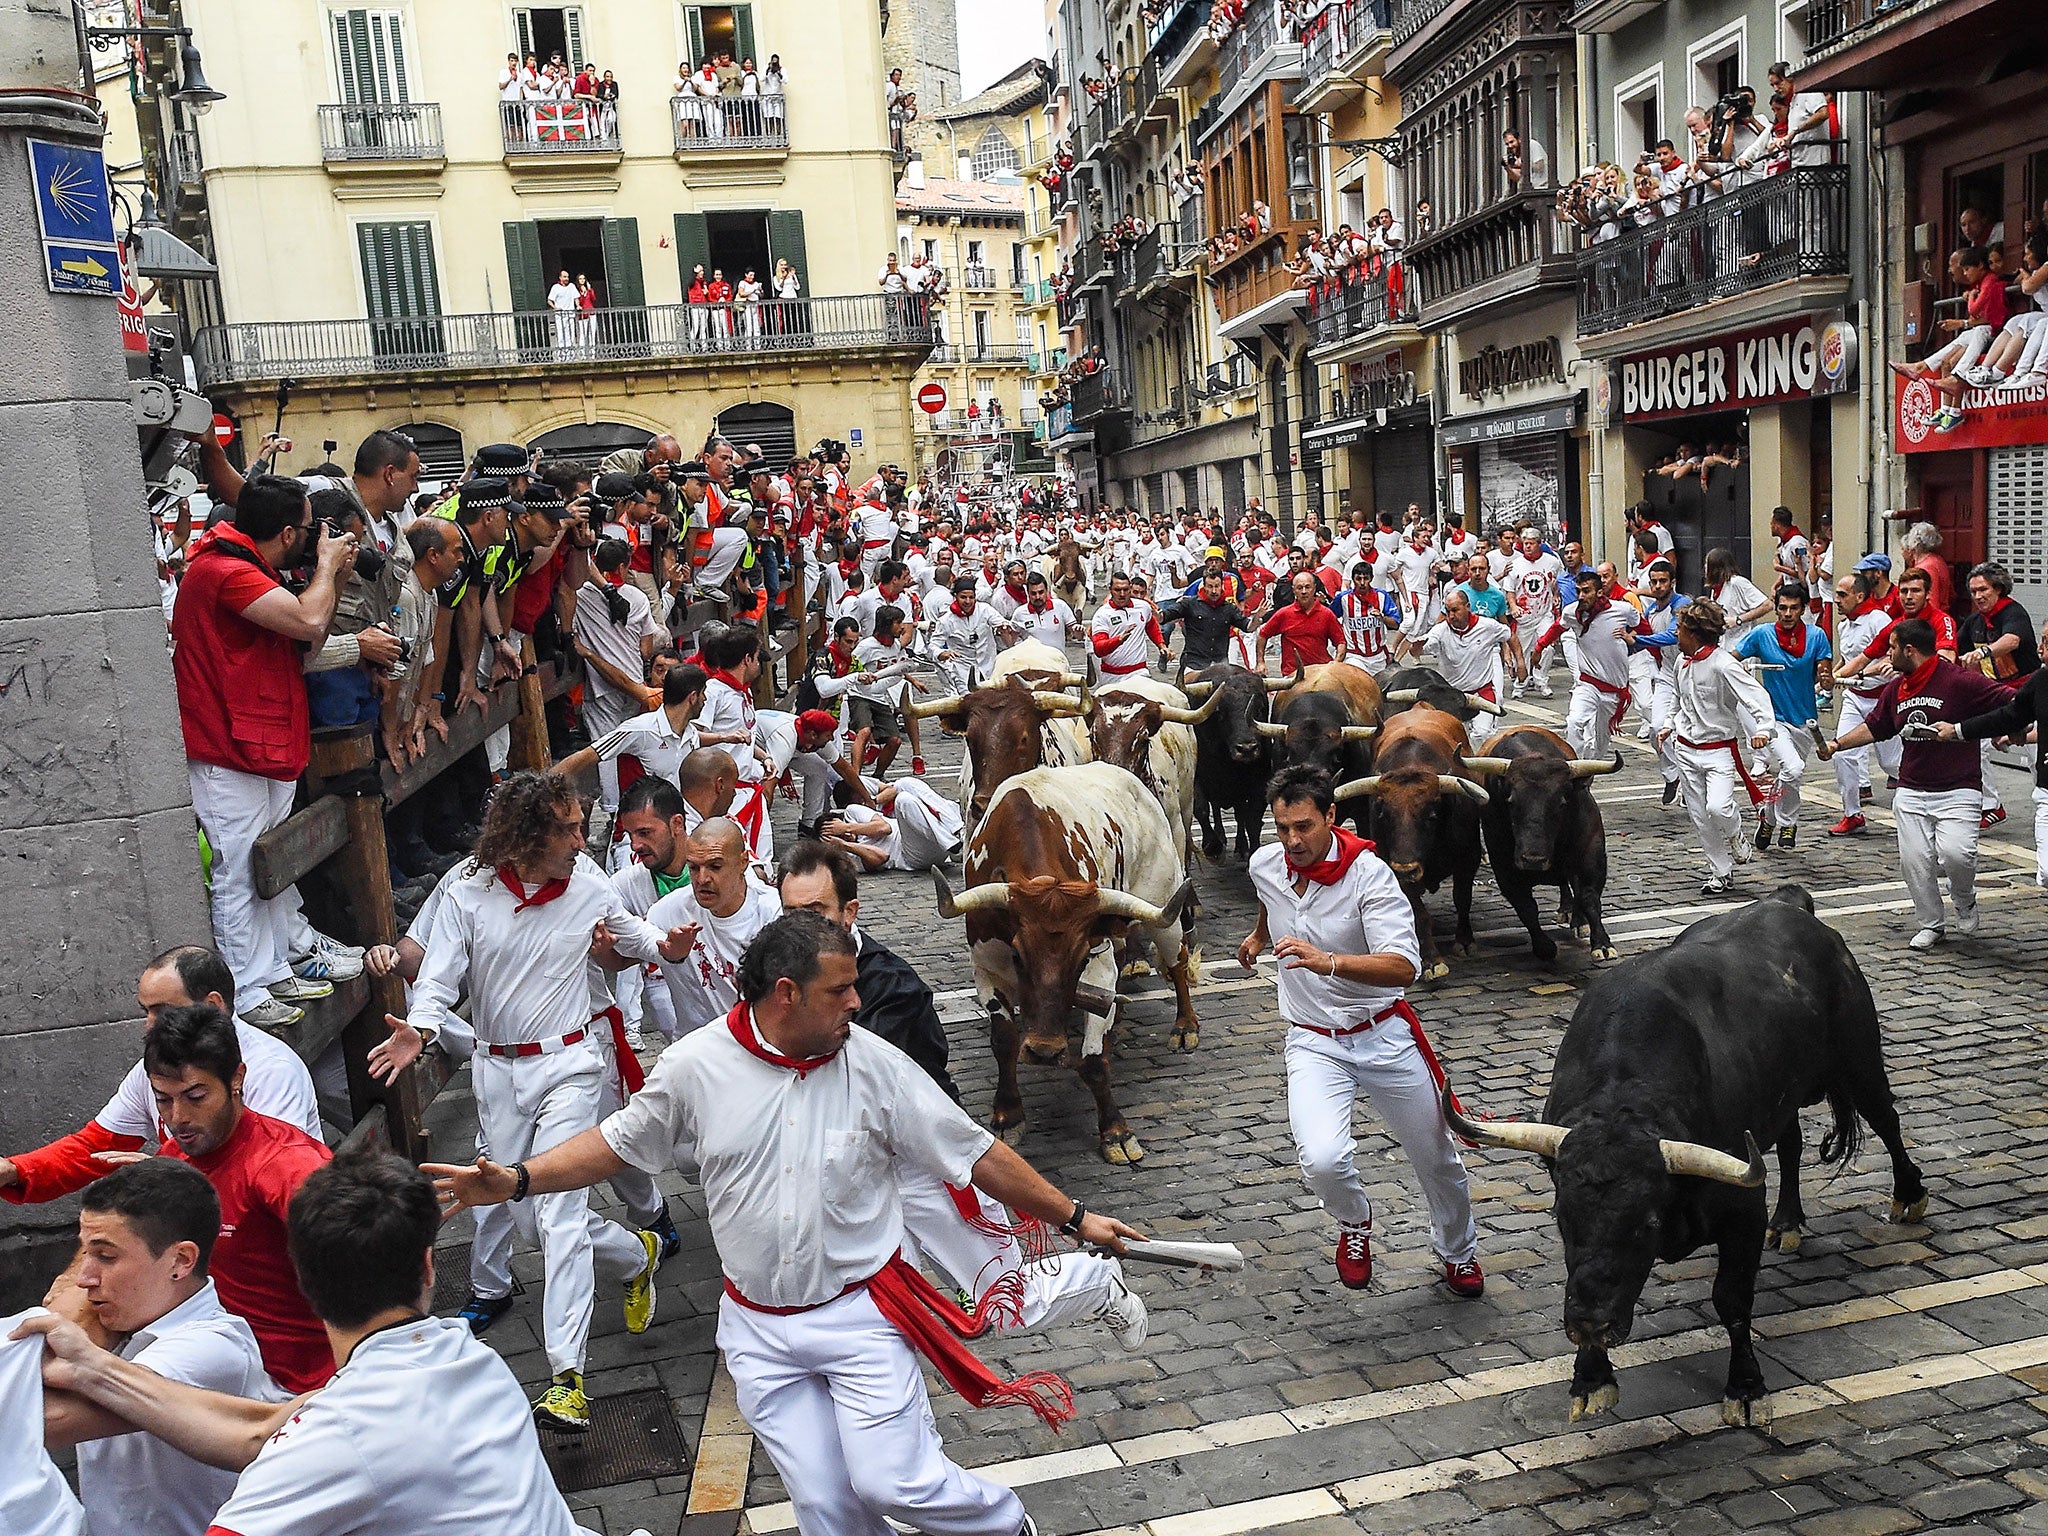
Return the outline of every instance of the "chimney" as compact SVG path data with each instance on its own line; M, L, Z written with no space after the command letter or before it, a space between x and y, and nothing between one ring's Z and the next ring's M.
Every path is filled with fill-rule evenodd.
M921 154L913 154L907 161L904 171L904 184L913 190L922 190L925 186L924 168Z

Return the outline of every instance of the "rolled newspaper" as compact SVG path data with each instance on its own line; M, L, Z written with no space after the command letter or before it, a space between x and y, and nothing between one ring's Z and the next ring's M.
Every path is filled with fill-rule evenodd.
M1244 1269L1246 1260L1235 1244L1225 1243L1126 1240L1122 1257L1143 1262L1210 1272L1235 1272Z

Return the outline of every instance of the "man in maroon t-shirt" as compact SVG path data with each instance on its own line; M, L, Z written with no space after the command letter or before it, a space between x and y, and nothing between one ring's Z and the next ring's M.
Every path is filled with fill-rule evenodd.
M212 1253L211 1271L223 1305L249 1323L269 1375L294 1394L320 1387L336 1370L328 1334L302 1295L286 1241L288 1207L306 1175L332 1158L327 1147L298 1128L247 1109L241 1099L245 1068L233 1023L216 1007L201 1005L164 1008L145 1037L143 1060L163 1128L170 1134L159 1155L190 1161L213 1184L221 1206L221 1228ZM101 1153L105 1162L134 1161L141 1153Z
M286 476L258 475L241 485L232 520L209 528L193 545L172 617L173 663L194 809L212 858L210 896L215 945L234 973L239 1016L259 1027L275 1028L298 1021L298 1001L330 994L331 982L295 975L290 956L291 934L300 921L298 892L292 886L267 899L257 893L251 855L258 837L290 816L297 780L309 761L311 739L301 653L321 645L333 620L340 584L354 564L355 536L321 537L303 484ZM312 565L302 593L287 591L279 573Z
M1935 629L1925 617L1901 620L1891 628L1891 664L1896 675L1887 683L1867 719L1820 748L1824 760L1840 750L1898 737L1903 744L1898 789L1893 804L1902 875L1921 927L1909 944L1922 951L1941 943L1950 930L1965 937L1977 932L1978 918L1974 886L1980 813L1980 760L1975 743L1942 740L1936 729L1943 721L1958 724L2002 704L2012 692L1979 672L1961 667L1938 654ZM1939 879L1946 874L1956 913L1946 922Z

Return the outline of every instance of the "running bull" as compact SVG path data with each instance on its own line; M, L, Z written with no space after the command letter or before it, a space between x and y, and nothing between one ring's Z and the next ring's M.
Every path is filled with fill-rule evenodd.
M1224 813L1231 810L1236 820L1235 852L1239 859L1247 862L1258 845L1266 812L1264 790L1271 771L1271 748L1258 728L1269 718L1267 680L1241 666L1221 664L1205 669L1196 680L1182 682L1186 696L1217 705L1208 718L1195 724L1195 818L1201 827L1203 853L1213 862L1221 859L1224 849Z
M909 703L909 712L918 718L937 716L945 730L965 736L965 759L960 771L958 796L964 824L971 826L981 818L998 786L1015 775L1043 764L1085 763L1091 756L1085 729L1077 723L1085 708L1085 702L1050 688L1030 688L1015 680L999 684L985 684L965 694Z
M1750 1336L1755 1284L1765 1246L1796 1249L1804 1219L1798 1189L1801 1106L1826 1102L1832 1125L1820 1144L1820 1162L1846 1164L1859 1150L1861 1116L1892 1157L1893 1222L1924 1216L1928 1192L1905 1147L1883 1061L1880 1023L1869 987L1841 937L1814 916L1810 895L1788 884L1761 901L1690 925L1672 944L1602 972L1587 990L1560 1044L1542 1123L1478 1122L1463 1117L1447 1089L1444 1103L1454 1131L1473 1143L1536 1153L1550 1170L1567 1269L1563 1326L1577 1350L1571 1389L1571 1419L1602 1413L1619 1400L1609 1352L1628 1338L1642 1289L1656 1261L1676 1262L1709 1242L1719 1249L1713 1304L1731 1342L1723 1418L1732 1425L1768 1425L1771 1410ZM1761 1146L1776 1146L1780 1176L1777 1205L1767 1218Z
M1136 1163L1144 1153L1112 1098L1110 1038L1116 1015L1117 945L1136 929L1148 931L1160 971L1172 978L1176 999L1174 1045L1192 1051L1200 1037L1191 997L1196 962L1179 924L1194 890L1175 851L1179 842L1156 797L1128 771L1110 764L1091 763L1029 770L1003 783L969 838L964 858L965 889L954 897L939 869L933 872L942 917L964 917L980 1002L988 1013L998 1074L992 1126L1009 1142L1021 1134L1025 1113L1016 1077L1019 1051L1047 1064L1073 1060L1096 1101L1101 1152L1112 1163Z
M1555 959L1558 946L1543 930L1533 889L1539 883L1559 886L1560 923L1588 936L1595 961L1620 958L1604 925L1602 908L1607 862L1603 818L1591 791L1591 778L1619 771L1624 763L1618 751L1610 762L1580 761L1558 734L1539 726L1518 726L1495 734L1482 748L1484 755L1465 758L1466 770L1487 780L1491 798L1481 814L1484 841L1497 886L1527 928L1535 956L1546 963Z
M1279 742L1282 762L1316 767L1338 781L1359 778L1367 772L1373 756L1370 744L1378 733L1382 704L1378 686L1371 673L1347 663L1333 663L1297 670L1292 679L1266 679L1266 687L1278 693L1273 703L1274 720L1256 725L1258 732Z

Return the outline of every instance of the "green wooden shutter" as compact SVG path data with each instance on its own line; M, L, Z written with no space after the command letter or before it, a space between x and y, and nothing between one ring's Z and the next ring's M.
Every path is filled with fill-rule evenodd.
M606 303L612 307L639 307L644 305L645 297L636 217L603 220L601 234L606 276Z
M795 209L779 210L767 213L771 269L775 261L787 259L796 270L804 294L809 297L812 293L807 267L803 212Z
M693 277L693 268L701 263L709 275L710 261L707 218L702 213L676 213L674 217L676 250L682 290L686 299Z
M573 7L564 9L563 14L569 65L572 71L580 70L586 62L583 13L580 8Z
M357 231L369 318L380 320L437 316L440 310L431 226L424 222L360 224Z
M755 56L755 34L750 5L743 4L732 6L735 46L735 62L742 62ZM763 61L757 60L757 69Z
M521 7L513 11L517 47L522 63L527 55L535 52L531 12L529 8Z
M543 278L537 224L508 221L504 225L509 291L513 312L540 312L546 309L546 283Z
M705 47L702 8L694 5L684 7L685 32L688 64L694 69L702 65L705 55Z

